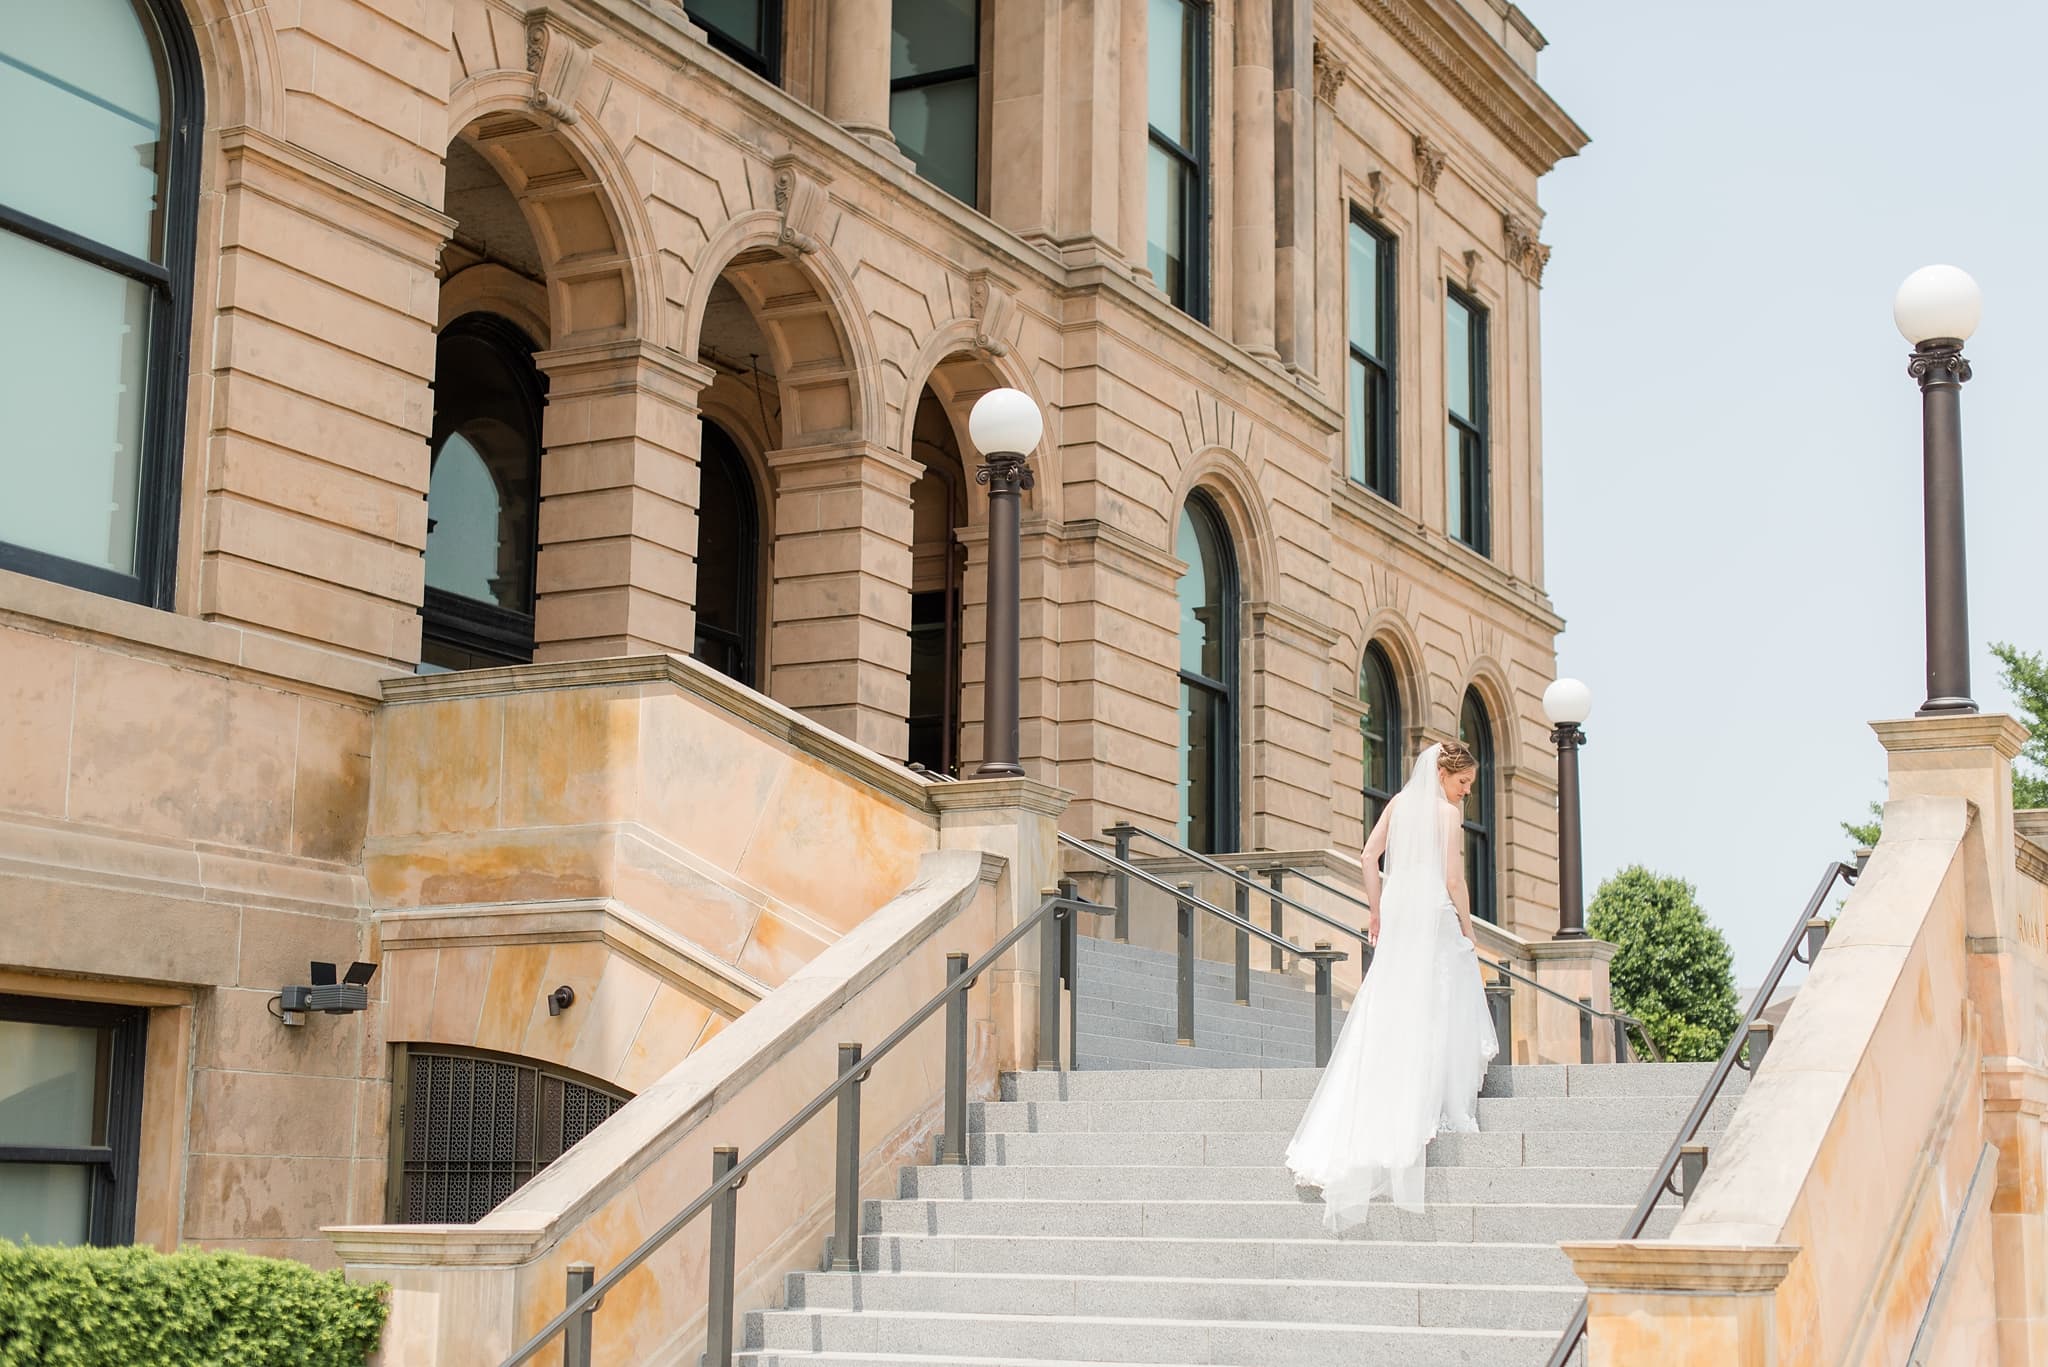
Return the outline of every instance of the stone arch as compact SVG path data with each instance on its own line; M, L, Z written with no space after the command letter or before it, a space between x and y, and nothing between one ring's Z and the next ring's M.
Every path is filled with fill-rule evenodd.
M546 287L494 262L485 262L460 271L443 282L440 292L440 327L465 314L475 312L494 313L516 324L544 351L552 346L553 329L549 315Z
M913 383L906 386L895 450L910 454L920 397L927 388L932 391L952 424L956 445L971 478L977 457L968 432L968 416L975 401L988 390L1000 387L1015 388L1030 396L1046 417L1046 431L1031 459L1036 483L1023 497L1026 511L1057 519L1061 502L1062 475L1055 414L1038 391L1028 372L1013 356L996 356L975 346L980 326L971 318L947 324L924 345L909 371ZM986 520L986 500L969 500L969 519L977 524Z
M1469 662L1464 682L1449 701L1446 735L1455 737L1465 694L1469 690L1478 692L1492 731L1496 760L1504 775L1518 762L1521 740L1519 716L1511 701L1512 697L1506 669L1490 655L1481 654Z
M818 243L810 250L795 250L782 240L783 216L772 210L759 210L730 219L698 256L690 280L677 347L685 356L698 356L713 289L722 279L741 296L767 339L781 400L781 446L788 448L856 438L886 445L874 345L852 279L830 247Z
M1248 464L1232 449L1214 445L1197 453L1183 468L1165 519L1165 552L1173 554L1179 512L1191 493L1199 490L1208 495L1230 531L1237 557L1241 594L1247 603L1268 601L1276 581L1271 522Z
M465 140L504 181L518 203L544 259L553 347L642 337L654 342L660 286L642 199L618 153L592 119L563 124L532 109L530 73L498 71L466 79L451 92L449 116L450 137Z
M266 6L236 6L220 0L185 0L185 9L200 57L205 94L207 127L213 132L243 126L280 136L285 129L285 93L275 29Z
M1409 743L1426 728L1432 708L1428 674L1420 641L1408 619L1391 608L1383 607L1368 615L1362 626L1362 640L1350 657L1350 679L1354 691L1363 673L1366 650L1373 645L1379 646L1389 663L1404 715L1404 766L1414 747Z

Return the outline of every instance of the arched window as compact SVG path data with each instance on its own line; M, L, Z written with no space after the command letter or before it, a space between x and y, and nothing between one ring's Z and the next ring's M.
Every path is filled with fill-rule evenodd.
M724 428L708 420L703 423L698 534L695 657L744 685L754 688L759 536L759 517L753 483L736 442Z
M1368 835L1402 781L1402 717L1392 668L1382 648L1370 643L1365 650L1359 682L1364 750L1363 790L1365 799L1364 822Z
M198 171L196 140L203 122L198 58L186 21L173 0L69 0L62 4L11 4L0 27L0 120L13 131L0 140L0 296L11 324L0 339L0 406L9 427L0 460L9 495L0 502L0 567L159 607L172 601Z
M1202 854L1234 849L1237 845L1235 706L1237 666L1237 571L1227 534L1214 506L1200 494L1190 496L1179 521L1176 551L1189 568L1179 582L1180 627L1181 741L1179 750L1180 808L1179 833L1182 843Z
M1466 876L1471 898L1471 914L1491 922L1498 922L1495 838L1497 798L1497 760L1493 734L1483 701L1476 690L1467 689L1460 717L1460 740L1471 750L1478 763L1478 777L1464 804L1464 819Z
M534 645L534 594L544 378L533 363L533 343L512 324L494 314L467 314L442 329L437 342L432 466L429 487L421 673L530 662Z

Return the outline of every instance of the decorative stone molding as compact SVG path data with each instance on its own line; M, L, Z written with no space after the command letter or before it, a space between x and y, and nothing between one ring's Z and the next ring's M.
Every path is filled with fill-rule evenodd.
M1721 1295L1764 1295L1774 1293L1802 1252L1796 1245L1687 1244L1646 1240L1563 1243L1561 1248L1572 1261L1574 1272L1592 1293L1645 1291Z
M565 125L577 123L579 117L574 106L591 69L595 34L567 20L559 10L545 6L528 11L527 23L526 69L534 76L534 89L527 102L533 109Z
M1463 284L1467 291L1476 293L1479 267L1483 257L1482 253L1476 249L1467 249L1462 255L1465 268Z
M1508 213L1503 215L1503 236L1505 253L1510 263L1524 275L1539 285L1551 251L1550 246L1539 241L1536 228L1516 214Z
M1366 193L1364 206L1372 217L1379 218L1383 216L1386 190L1386 176L1383 171L1376 169L1365 173Z
M1416 160L1418 179L1424 190L1434 195L1446 163L1447 154L1443 148L1425 135L1417 133L1414 138L1414 152Z
M1192 454L1218 447L1231 450L1242 460L1249 461L1254 422L1248 414L1217 395L1194 393L1181 408L1188 453Z
M1348 78L1348 72L1321 39L1316 39L1313 45L1313 68L1315 97L1319 102L1333 106L1338 93Z
M1013 291L984 269L968 273L969 306L977 328L971 344L976 351L992 358L1006 357L1012 347L1006 336L1012 329L1016 317Z
M1327 653L1337 642L1339 634L1335 628L1296 608L1275 602L1256 601L1245 604L1255 636L1272 636L1311 653Z
M781 244L799 256L818 252L829 235L828 215L830 204L825 187L830 179L817 168L787 154L773 161L775 203L782 220L779 236Z

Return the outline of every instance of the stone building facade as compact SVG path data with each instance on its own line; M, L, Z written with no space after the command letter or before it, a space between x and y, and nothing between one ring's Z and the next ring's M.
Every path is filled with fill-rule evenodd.
M463 812L391 794L475 740L392 717L421 672L691 655L858 746L835 763L971 768L978 757L986 533L965 414L993 386L1028 392L1047 417L1024 515L1023 764L1071 796L1063 827L1084 835L1125 817L1222 851L1360 849L1372 803L1422 742L1464 733L1488 759L1469 844L1489 915L1531 940L1555 929L1554 762L1538 707L1561 624L1544 592L1537 180L1585 138L1534 79L1541 35L1507 0L960 0L775 0L707 5L660 0L80 0L0 35L14 126L47 131L0 162L0 282L52 328L3 369L12 505L0 518L0 1027L41 1060L19 1085L127 1098L55 1137L0 1142L76 1153L0 1166L0 1217L43 1236L207 1242L331 1261L320 1225L383 1218L391 1192L392 1045L447 1040L425 1015L402 1026L390 964L366 1013L282 1030L274 996L316 960L380 962L392 905L568 898L544 850L495 882L371 877L365 855L406 801L408 840L472 830ZM790 971L756 946L687 981L682 1052ZM550 1056L605 1108L646 1079L565 1048Z

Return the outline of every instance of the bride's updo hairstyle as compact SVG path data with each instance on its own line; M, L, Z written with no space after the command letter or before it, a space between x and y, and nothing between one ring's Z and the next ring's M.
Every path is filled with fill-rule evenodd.
M1439 773L1446 775L1456 774L1477 768L1476 758L1466 746L1456 741L1446 741L1441 744L1438 763Z

